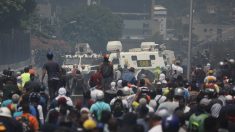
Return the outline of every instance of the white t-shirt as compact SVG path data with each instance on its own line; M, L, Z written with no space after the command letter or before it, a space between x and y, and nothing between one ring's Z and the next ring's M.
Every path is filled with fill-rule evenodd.
M92 100L96 101L97 99L96 95L97 97L97 93L98 93L102 90L99 90L95 88L89 90L92 92L90 93L91 97Z
M157 125L151 128L148 132L162 132L162 127L160 123L159 125Z
M122 101L123 107L128 109L129 108L128 103L126 99L122 99ZM114 105L114 103L117 99L118 98L113 98L110 103L110 106Z
M178 72L176 74L178 75L183 74L183 68L177 65L172 64L172 69L173 73L174 71Z

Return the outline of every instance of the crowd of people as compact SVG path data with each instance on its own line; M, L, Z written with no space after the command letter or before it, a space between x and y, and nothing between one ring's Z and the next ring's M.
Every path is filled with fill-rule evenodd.
M82 74L75 65L71 72L73 88L78 91L82 91L83 98L73 100L70 96L72 91L68 87L66 79L63 78L64 73L59 64L53 61L53 55L50 51L47 55L47 62L42 66L43 71L42 76L38 79L36 71L32 66L26 67L23 72L14 73L5 70L0 80L1 99L0 116L0 131L9 132L35 132L39 131L46 132L122 132L126 131L131 132L235 132L235 102L234 98L235 94L234 71L235 64L233 59L227 59L220 63L218 67L213 67L208 63L205 67L197 66L193 69L192 76L192 80L185 80L183 76L184 72L178 61L171 65L171 69L165 70L158 68L152 73L156 76L154 80L149 79L147 75L143 74L137 78L135 68L127 65L123 68L119 67L115 72L108 55L104 55L104 60L95 73L91 75L88 84L81 87L85 82L81 82ZM49 86L44 85L46 73L48 77L46 81Z

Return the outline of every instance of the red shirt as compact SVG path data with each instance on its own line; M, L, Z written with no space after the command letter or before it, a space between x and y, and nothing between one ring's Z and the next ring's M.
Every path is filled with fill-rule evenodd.
M28 118L28 119L30 123L30 127L33 128L34 132L37 132L39 129L39 124L37 118L28 113L23 113L21 116L16 118L16 120L18 120L22 117Z
M99 72L97 72L93 74L90 78L90 82L91 82L99 86L101 85L102 81L102 74Z

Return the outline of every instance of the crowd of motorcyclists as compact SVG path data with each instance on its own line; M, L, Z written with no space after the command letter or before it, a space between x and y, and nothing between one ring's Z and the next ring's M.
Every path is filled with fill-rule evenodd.
M135 68L127 65L114 70L113 65L109 60L109 56L106 54L97 71L93 73L87 82L81 71L80 72L76 64L69 74L61 68L59 64L53 60L54 56L53 52L48 52L46 56L47 60L42 67L42 76L38 78L36 69L32 66L27 67L21 72L14 72L9 69L4 71L0 78L1 101L0 114L0 131L12 132L17 131L28 132L32 131L53 132L74 132L78 131L87 132L121 132L125 131L134 132L229 132L235 132L235 81L235 64L234 59L226 59L222 61L216 66L209 64L202 66L198 65L192 68L191 80L184 79L184 72L179 61L175 61L167 70L157 67L153 72L156 78L152 79L144 73L137 77ZM73 99L70 94L82 94L84 98Z

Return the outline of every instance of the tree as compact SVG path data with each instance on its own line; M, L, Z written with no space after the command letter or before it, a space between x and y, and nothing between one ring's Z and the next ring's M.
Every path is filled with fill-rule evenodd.
M8 29L15 28L22 28L22 22L28 19L30 15L34 10L36 6L36 4L35 0L1 0L0 3L0 30L3 31L10 30Z
M76 11L66 13L66 16L64 16L62 22L63 35L65 39L71 41L76 42L80 42L89 43L91 46L95 51L99 51L105 49L105 47L107 43L107 41L112 40L116 40L120 38L122 33L123 25L122 19L118 16L117 15L113 15L110 10L107 9L99 6L93 5L95 6L83 6L81 7Z

